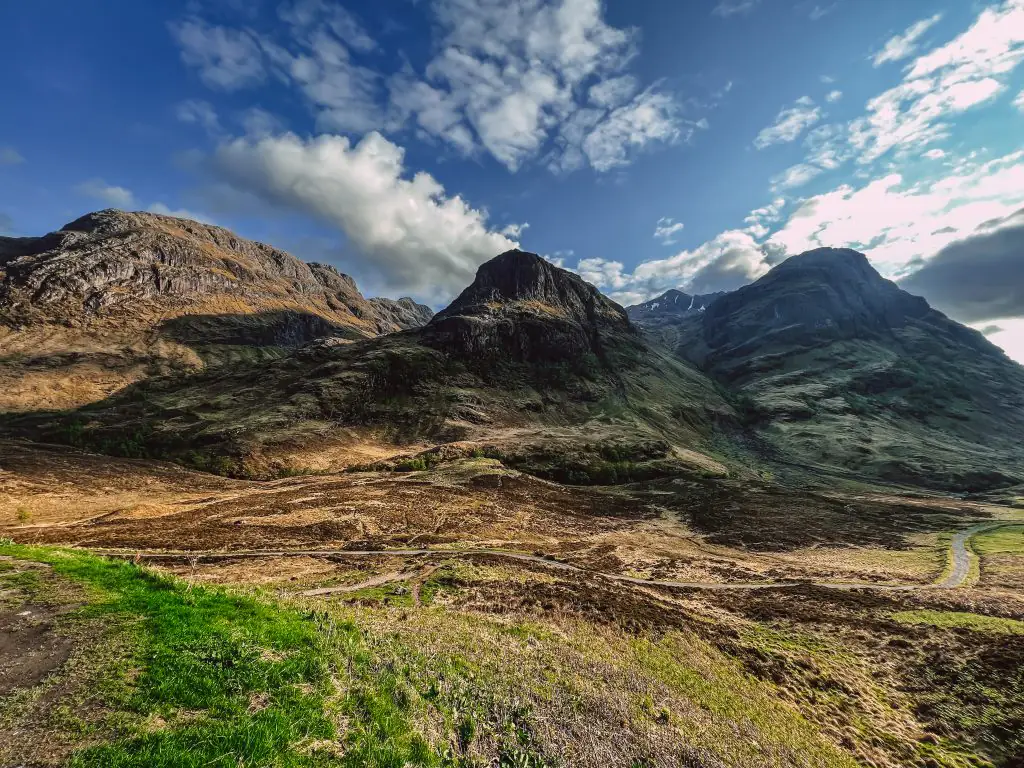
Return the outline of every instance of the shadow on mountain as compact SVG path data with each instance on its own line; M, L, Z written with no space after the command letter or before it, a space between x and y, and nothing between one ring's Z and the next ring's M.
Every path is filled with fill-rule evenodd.
M166 320L157 326L157 333L189 346L200 345L262 346L297 347L319 338L330 337L355 340L366 337L354 328L333 323L321 316L312 313L289 310L281 310L247 314L185 315Z

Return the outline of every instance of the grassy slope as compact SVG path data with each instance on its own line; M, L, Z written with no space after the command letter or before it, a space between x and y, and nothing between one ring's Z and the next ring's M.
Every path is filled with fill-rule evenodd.
M538 576L492 568L469 574L443 567L422 586L418 607L405 590L391 585L351 593L342 601L273 601L269 593L197 586L126 563L106 560L75 551L2 544L0 555L51 565L53 575L83 590L61 622L80 628L102 623L117 628L119 652L94 668L90 696L104 713L80 733L71 766L406 766L559 766L853 766L865 764L853 755L891 756L880 764L975 768L994 764L941 738L919 742L905 699L839 638L747 621L725 644L708 640L697 624L650 632L625 632L568 615L559 620L453 610L442 596L477 579L512 578L528 588ZM956 722L963 733L979 732L991 747L1021 708L1012 686L997 693L1002 709L997 716L981 705L991 695L986 678L958 677L950 681L966 704L956 707L938 684L930 699L943 722ZM49 599L35 574L0 575L5 589L19 590L36 602ZM0 727L26 697L0 702ZM50 725L67 731L67 717Z

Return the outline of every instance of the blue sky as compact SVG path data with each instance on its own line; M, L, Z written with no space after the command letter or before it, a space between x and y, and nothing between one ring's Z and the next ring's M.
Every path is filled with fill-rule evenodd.
M367 294L406 295L440 306L469 281L478 264L515 243L576 270L624 304L639 301L673 287L702 291L735 288L789 255L820 245L857 247L887 276L904 280L952 316L980 327L1018 359L1024 359L1024 233L1024 147L1024 0L686 0L190 0L36 0L0 7L0 62L6 118L0 122L0 230L17 235L39 235L97 207L145 209L201 218L351 272Z

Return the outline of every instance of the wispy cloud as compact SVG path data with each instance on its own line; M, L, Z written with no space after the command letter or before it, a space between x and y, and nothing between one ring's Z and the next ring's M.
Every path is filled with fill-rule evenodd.
M873 65L877 68L886 63L899 61L907 58L917 51L918 42L923 35L942 19L941 13L926 19L921 20L910 26L903 34L894 36L888 40L884 46L873 58Z
M670 245L675 243L675 236L684 229L684 224L668 217L663 217L657 222L654 234L654 238L660 241L665 245Z
M120 186L109 185L102 179L96 178L83 182L76 186L76 191L80 194L97 200L111 207L127 210L135 206L134 194L128 189Z
M739 14L745 14L750 12L760 4L761 0L719 0L712 10L712 14L723 18L727 18Z
M5 165L16 165L25 162L23 156L12 147L0 147L0 166Z
M841 90L836 89L831 91L825 96L825 100L829 103L833 103L837 102L842 99L843 93Z
M780 111L772 125L761 130L754 142L754 146L758 149L764 149L775 144L788 143L796 140L805 130L819 121L822 116L822 111L809 96L804 96L799 99L791 106Z

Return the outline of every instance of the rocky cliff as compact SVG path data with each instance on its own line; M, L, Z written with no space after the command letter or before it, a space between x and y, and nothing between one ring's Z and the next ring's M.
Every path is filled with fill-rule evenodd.
M264 360L323 336L350 339L369 338L418 326L429 320L431 310L408 299L365 299L352 279L329 265L304 262L280 249L241 238L226 229L170 216L105 210L81 217L56 232L37 238L0 238L0 351L6 359L0 367L0 411L73 406L94 400L146 376L188 372L204 367Z

